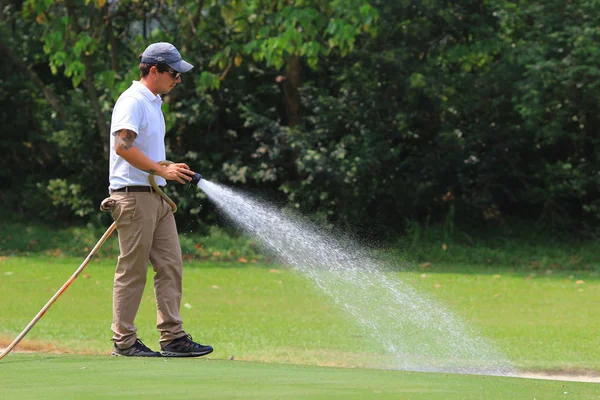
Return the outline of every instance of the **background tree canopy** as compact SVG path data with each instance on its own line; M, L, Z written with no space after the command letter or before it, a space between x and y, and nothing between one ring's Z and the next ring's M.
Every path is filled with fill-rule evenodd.
M395 234L401 232L407 221L442 221L448 218L484 226L511 216L561 229L594 231L600 219L600 0L505 1L501 0L426 1L392 0L260 0L116 1L96 0L12 0L4 3L0 19L2 73L0 77L2 139L1 143L0 202L5 214L59 221L99 221L98 203L107 195L107 151L111 110L118 95L139 77L138 56L150 42L171 41L196 67L164 101L169 160L187 162L209 180L260 192L328 223ZM180 207L179 218L193 219L204 227L216 220L202 192L171 184L169 193Z

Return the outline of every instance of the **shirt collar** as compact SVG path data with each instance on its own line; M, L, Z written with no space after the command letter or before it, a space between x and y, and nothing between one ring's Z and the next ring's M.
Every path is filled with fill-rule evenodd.
M154 95L146 86L139 81L132 81L132 86L142 94L150 101L155 102L153 101L162 102L162 98L158 95Z

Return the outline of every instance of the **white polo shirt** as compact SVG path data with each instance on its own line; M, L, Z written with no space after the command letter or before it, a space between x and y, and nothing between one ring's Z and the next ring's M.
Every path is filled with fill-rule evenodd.
M120 95L114 107L111 122L109 172L109 191L127 186L149 186L148 174L134 167L121 157L116 154L115 147L115 136L112 134L126 128L137 133L133 145L154 161L163 161L166 157L164 138L166 131L164 117L161 109L162 101L160 95L155 95L144 85L138 81L133 81L132 85ZM156 175L155 180L158 186L164 186L167 180Z

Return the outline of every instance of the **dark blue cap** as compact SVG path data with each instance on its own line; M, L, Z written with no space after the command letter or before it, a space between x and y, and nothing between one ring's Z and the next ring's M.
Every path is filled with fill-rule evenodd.
M172 44L165 42L160 42L149 45L144 51L141 56L140 63L153 64L163 63L168 65L176 71L183 73L190 71L193 67L193 65L183 60L178 50Z

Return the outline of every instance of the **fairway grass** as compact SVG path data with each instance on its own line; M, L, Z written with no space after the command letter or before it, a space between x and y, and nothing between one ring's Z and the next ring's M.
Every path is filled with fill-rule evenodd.
M597 384L500 377L430 373L415 373L366 369L346 369L202 359L138 359L97 356L65 355L15 354L0 364L0 398L5 399L130 399L158 399L171 398L194 399L435 399L452 400L487 399L600 399L600 392Z
M215 352L209 356L211 363L224 360L320 366L385 369L394 367L394 362L367 333L300 274L281 266L233 263L187 263L185 267L182 315L185 328L197 341L215 346ZM598 375L600 371L600 281L597 273L588 271L541 273L522 272L499 268L485 270L456 266L447 267L436 271L433 267L421 268L411 272L391 272L443 304L507 355L515 367L521 370L572 373L586 372ZM110 354L111 291L114 260L93 260L83 273L25 338L19 349L77 354ZM4 257L0 262L0 346L10 343L77 268L82 259L33 257ZM155 328L156 315L150 271L146 289L136 323L139 335L150 348L158 348L158 333ZM15 357L28 357L20 354L11 354L5 360ZM52 355L48 360L63 360Z

